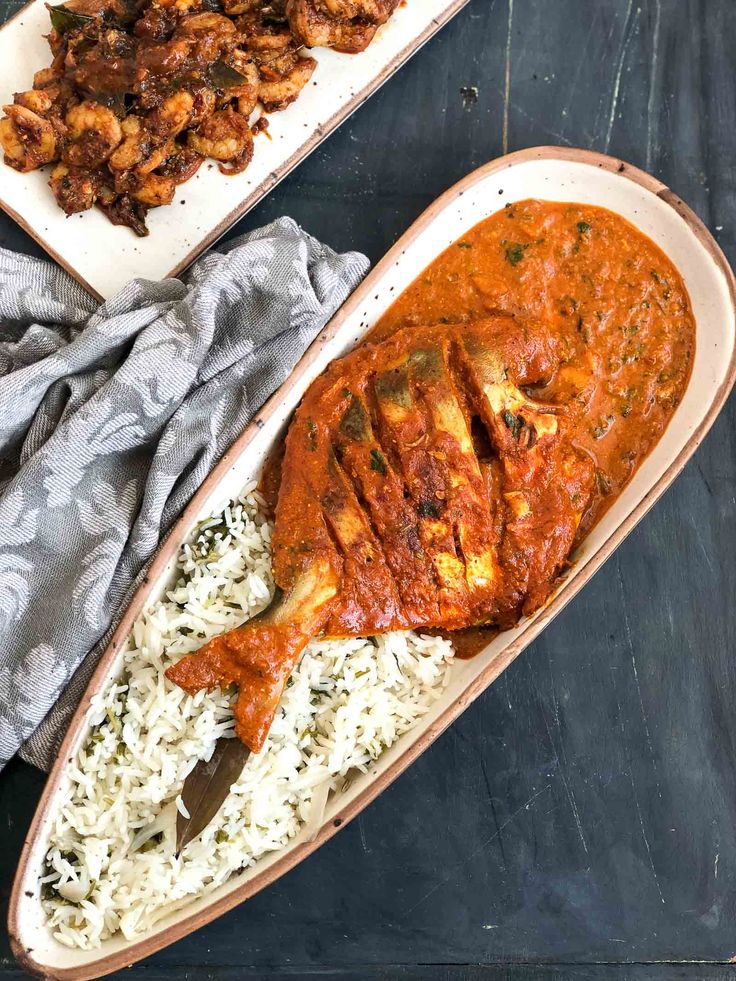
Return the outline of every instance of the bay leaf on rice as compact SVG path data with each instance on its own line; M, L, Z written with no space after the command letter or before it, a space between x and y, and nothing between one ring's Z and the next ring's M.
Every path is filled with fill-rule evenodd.
M229 794L232 784L237 781L250 755L250 751L238 738L220 738L209 761L200 760L187 777L181 795L184 807L188 813L188 817L180 810L177 816L176 851L177 855L207 827Z

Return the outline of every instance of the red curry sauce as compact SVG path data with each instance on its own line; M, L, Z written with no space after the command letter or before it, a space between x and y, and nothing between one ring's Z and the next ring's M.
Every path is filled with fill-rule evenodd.
M325 628L329 636L359 636L400 628L450 630L456 653L468 657L486 645L491 634L543 605L576 545L615 498L664 431L685 390L694 357L695 326L684 284L667 257L647 238L619 216L597 207L530 200L511 205L474 228L437 258L402 295L374 328L367 344L334 363L311 385L290 427L282 464L278 456L261 484L270 496L280 483L274 546L274 574L285 595L260 619L221 636L167 670L167 675L188 691L236 682L240 691L236 709L238 736L256 752L262 745L288 675L309 639Z
M596 494L578 529L579 542L612 503L661 436L682 397L691 372L695 345L695 325L686 288L670 260L651 240L623 218L603 208L579 204L528 200L509 205L479 224L441 254L394 302L365 340L378 343L405 327L479 320L499 310L548 322L567 343L570 356L546 385L527 392L540 402L566 404L575 418L576 445L591 456L596 468ZM488 643L496 629L481 627L451 633L458 656L472 656ZM275 509L283 450L281 446L264 473L262 488Z
M527 200L506 207L471 230L436 259L395 302L370 333L369 341L380 341L405 326L476 320L497 309L533 317L550 323L569 344L569 358L548 385L528 393L538 400L569 405L577 420L577 444L592 456L597 468L597 497L580 524L579 538L585 534L617 496L661 436L683 394L691 372L695 342L695 325L686 288L672 263L652 241L624 219L603 208L580 204Z

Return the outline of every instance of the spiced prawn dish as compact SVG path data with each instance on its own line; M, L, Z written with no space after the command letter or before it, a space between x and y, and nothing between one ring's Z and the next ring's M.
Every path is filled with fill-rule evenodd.
M50 164L49 186L60 208L69 216L99 206L114 224L129 226L139 237L147 234L146 213L151 208L171 204L177 186L189 180L209 157L225 175L245 171L254 154L254 137L269 127L266 115L289 107L312 78L318 63L307 52L319 46L354 55L364 50L393 13L399 0L143 0L69 0L65 4L49 7L52 29L47 38L54 60L34 74L32 90L16 92L0 123L0 140L6 165L24 173Z
M180 549L172 582L137 618L115 674L96 690L86 716L84 734L65 770L43 844L43 868L35 895L54 941L82 951L146 935L172 915L239 880L253 881L280 856L341 824L340 801L399 757L421 731L426 745L441 729L438 713L468 697L465 676L497 640L535 622L574 575L579 555L660 441L688 388L695 357L695 317L682 276L657 245L622 217L593 205L526 200L508 206L469 230L426 268L372 324L367 336L313 379L264 469L260 463L230 503L199 522ZM202 761L216 758L219 745L242 745L247 763L225 785L220 809L203 829L180 848L176 827L188 814L186 785Z

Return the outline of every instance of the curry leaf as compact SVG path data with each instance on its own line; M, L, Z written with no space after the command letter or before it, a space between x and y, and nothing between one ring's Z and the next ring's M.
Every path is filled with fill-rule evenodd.
M47 4L51 23L54 30L61 34L65 33L72 30L81 30L95 20L93 16L74 11L69 9L63 5L52 6Z
M222 60L220 60L211 65L209 72L209 77L212 84L216 89L225 90L244 84L248 81L242 74Z

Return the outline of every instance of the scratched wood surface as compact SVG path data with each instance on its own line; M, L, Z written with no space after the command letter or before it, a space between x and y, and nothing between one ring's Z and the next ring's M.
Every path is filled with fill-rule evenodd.
M591 979L724 979L736 976L727 963L736 952L736 623L736 444L733 399L685 473L584 592L508 672L366 813L284 880L239 909L124 975L128 979L336 978L345 981L457 981ZM654 172L686 199L707 222L732 260L736 260L736 2L727 0L473 0L460 16L234 231L243 232L286 212L338 249L359 248L376 260L431 200L466 172L505 151L542 143L562 143L609 151ZM5 902L21 842L44 778L32 768L15 762L0 777L0 889ZM0 245L33 253L38 249L9 220L1 218ZM20 978L2 941L0 976ZM13 0L0 0L0 10L13 11Z

